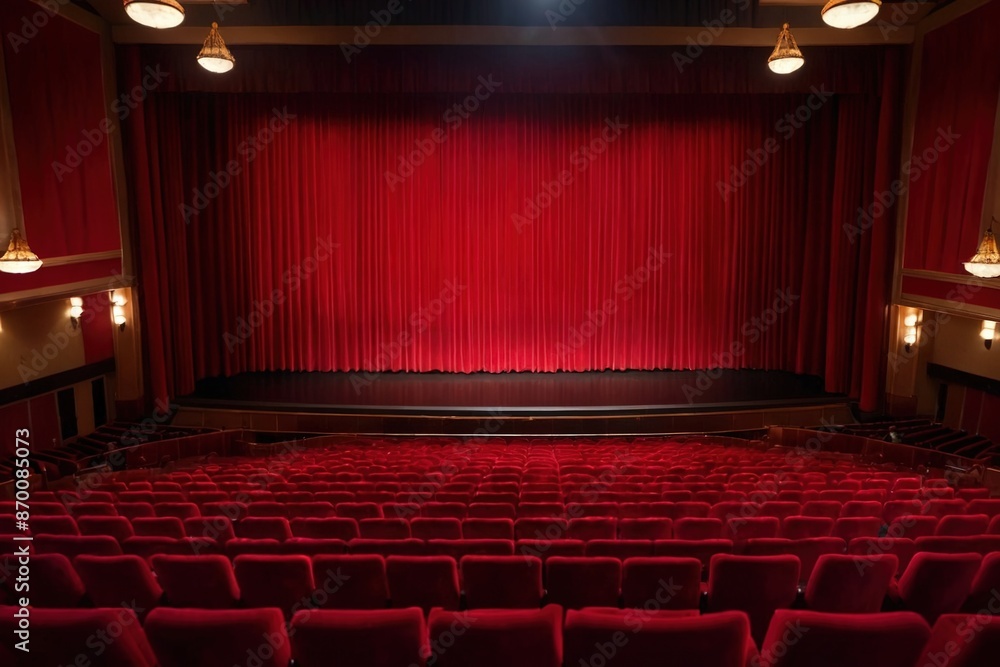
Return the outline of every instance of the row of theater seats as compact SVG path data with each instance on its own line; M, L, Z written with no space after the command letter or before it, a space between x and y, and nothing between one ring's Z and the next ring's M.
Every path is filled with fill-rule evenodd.
M247 517L235 522L224 516L182 518L168 514L128 518L121 516L45 516L33 518L30 523L30 535L57 535L110 536L121 542L133 537L204 538L225 543L235 538L287 540L296 537L320 539L432 540L483 539L518 540L546 539L595 540L695 540L728 539L736 542L764 538L802 539L820 537L838 537L848 542L855 538L887 536L915 539L929 536L963 537L1000 534L1000 515L992 518L985 514L936 516L930 515L906 515L895 517L887 524L875 517L773 516L756 516L729 519L689 517L675 519L658 517L628 518L583 517L566 520L561 518L468 518L464 519L421 517L411 519L330 517L324 518ZM14 515L0 515L0 535L15 535L18 523Z
M760 639L776 609L799 607L834 613L876 613L886 610L911 610L933 623L940 615L962 611L973 613L995 606L1000 613L1000 555L917 553L903 569L896 555L821 555L806 576L799 558L793 555L761 556L714 555L711 559L707 584L702 583L703 562L694 558L654 557L613 558L552 556L546 560L528 556L466 556L457 560L449 556L303 555L239 555L232 563L223 556L153 556L149 562L136 556L78 556L72 560L61 554L36 555L30 559L33 581L29 591L16 591L18 556L4 556L2 588L11 602L26 596L33 608L111 607L131 600L140 618L158 606L222 609L245 607L277 607L288 617L303 609L370 609L419 607L423 609L536 608L547 602L570 608L610 607L716 611L737 610L748 613L756 640Z
M751 638L748 618L738 610L701 615L694 611L644 611L595 608L565 611L556 604L537 610L479 610L458 612L436 609L426 618L420 609L356 611L299 611L286 626L279 609L229 610L155 609L141 625L131 610L118 608L83 610L35 610L32 614L32 653L19 654L9 641L0 645L0 662L27 667L97 663L104 667L218 667L223 664L262 667L386 667L572 667L678 665L697 667L918 667L989 667L1000 653L1000 620L992 616L958 614L941 616L932 627L918 615L907 612L850 615L799 610L778 610L759 644ZM0 633L11 638L17 625L13 609L0 608Z

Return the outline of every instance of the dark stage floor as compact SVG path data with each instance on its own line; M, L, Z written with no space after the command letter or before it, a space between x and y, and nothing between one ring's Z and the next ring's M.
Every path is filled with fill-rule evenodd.
M470 415L500 412L507 414L642 414L818 405L847 402L845 396L825 393L821 378L784 372L744 370L738 371L712 371L713 381L702 371L626 371L546 373L466 374L444 373L253 373L199 381L195 393L177 400L183 406L224 409L380 414Z

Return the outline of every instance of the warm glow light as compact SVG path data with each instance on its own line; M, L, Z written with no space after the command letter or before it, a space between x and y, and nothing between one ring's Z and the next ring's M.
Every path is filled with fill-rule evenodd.
M183 7L175 0L124 0L125 10L129 17L142 25L153 28L162 29L173 28L182 23L185 16Z
M797 70L803 66L804 59L800 50L789 29L789 24L785 23L778 36L776 45L768 61L768 67L777 74L788 74Z
M197 58L199 64L208 71L215 73L224 73L233 69L236 60L227 47L218 29L218 23L213 23L210 31Z
M995 331L997 323L994 321L984 320L980 333L980 337L986 340L993 340L995 336Z
M124 327L126 323L126 318L123 310L121 306L115 304L113 311L114 323L120 327Z
M981 278L993 278L1000 277L1000 254L991 227L985 233L976 254L968 262L964 263L964 268L971 274Z
M22 237L19 230L15 228L12 232L7 252L0 259L0 272L19 274L30 273L37 270L42 266L42 262L36 254L32 252L28 244Z
M843 29L851 29L864 24L876 17L879 12L881 4L880 0L830 0L824 7L821 13L824 22L832 27Z
M904 326L909 327L915 327L918 319L916 314L908 314L904 319Z
M908 345L912 345L916 343L917 338L917 334L916 327L909 327L906 332L903 339L904 344Z
M83 302L82 298L78 297L74 297L70 299L71 309L70 307L70 317L75 319L79 319L83 313Z

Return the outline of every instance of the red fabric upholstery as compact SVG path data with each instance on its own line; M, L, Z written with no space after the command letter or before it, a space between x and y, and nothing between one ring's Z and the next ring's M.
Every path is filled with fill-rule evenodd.
M563 611L558 605L548 605L540 610L473 610L466 612L434 610L429 618L430 658L439 667L509 667L513 665L520 667L561 667L563 658L561 624ZM453 645L449 646L441 639L453 638Z
M280 542L290 538L292 534L288 519L283 517L247 517L236 524L236 535L241 538L254 539L273 539Z
M114 556L93 556L81 555L74 559L73 564L93 604L98 607L110 607L121 605L123 601L130 601L134 603L136 611L140 618L160 604L164 594L161 587L145 559L134 555Z
M674 521L673 529L675 538L683 540L706 540L724 538L729 539L723 535L723 522L717 518L706 518L684 517Z
M654 540L671 539L673 535L673 521L668 518L645 518L625 518L618 520L619 539L628 540L632 539L647 540Z
M863 537L878 537L882 526L881 519L868 517L861 517L857 518L841 518L836 520L831 536L841 538L847 543L856 538Z
M469 609L484 608L512 609L517 608L539 608L544 591L542 581L542 562L540 558L516 556L478 556L473 555L462 558L460 562L461 578L464 585L466 604Z
M136 536L143 537L166 537L174 539L180 539L186 536L186 534L182 520L175 517L149 517L147 518L137 518L132 521L132 526Z
M201 516L200 510L196 504L188 502L161 502L153 505L156 516L161 517L173 517L181 520Z
M76 523L82 535L103 535L110 536L121 542L135 535L131 522L123 516L114 517L81 517ZM32 522L33 527L38 520Z
M15 630L18 626L14 608L0 608L0 633L7 639L0 643L0 664L22 667L52 667L56 665L77 665L81 655L91 667L160 667L135 614L127 608L69 609L31 609L30 614L30 654L14 649Z
M312 561L307 556L295 555L272 556L262 555L241 555L234 560L233 567L243 606L256 608L267 607L279 608L288 619L294 612L307 605L315 590L312 568Z
M862 556L871 556L883 554L896 556L898 561L897 576L903 573L917 550L915 541L905 538L857 538L851 541L848 548L848 554Z
M833 613L876 613L881 611L883 603L898 569L898 560L894 555L871 556L857 556L829 554L820 557L814 570L809 578L805 594L806 605L812 610Z
M515 536L517 540L525 539L554 540L567 538L568 523L565 519L555 518L530 517L526 518L521 517L515 521Z
M68 516L46 516L32 516L30 523L32 534L36 536L41 535L80 535L82 532L79 527L79 522ZM111 517L92 517L95 518L113 518ZM89 517L81 517L81 519L85 519Z
M649 557L651 558L630 558L625 561L622 576L622 595L624 607L647 609L697 609L700 603L702 564L700 560L692 558Z
M617 519L593 516L588 517L569 519L566 537L570 539L578 539L583 541L600 540L613 540L617 538Z
M325 600L317 600L319 609L384 609L389 598L386 571L385 559L378 555L332 555L313 557L313 577L316 588L325 590L328 594Z
M991 518L984 514L968 514L966 515L951 515L942 517L937 525L936 530L934 534L938 536L974 536L986 534Z
M33 547L36 553L42 554L49 553L56 553L64 555L71 559L81 554L100 555L110 556L123 554L122 548L114 538L107 536L100 536L45 535L34 538Z
M831 536L835 523L835 519L830 517L791 516L784 519L782 523L782 537L789 539L799 539L823 537Z
M799 610L776 610L761 646L761 664L777 667L841 667L854 664L859 667L924 667L917 660L930 634L929 625L917 615L905 612L870 614L836 614Z
M523 556L534 556L540 558L544 561L549 558L557 556L570 557L577 557L586 555L587 543L579 540L560 539L562 540L518 540L515 544L516 553Z
M297 518L291 520L290 527L294 536L319 539L336 539L347 541L359 537L360 532L357 520L348 518L331 518Z
M914 540L920 537L931 536L936 533L940 520L936 517L932 516L916 515L905 515L894 518L888 526L886 535L891 538L903 538Z
M972 583L970 592L963 606L963 611L967 613L980 613L984 610L994 615L1000 615L1000 552L987 554L982 560L978 571Z
M466 518L462 523L462 538L467 539L496 539L513 541L515 537L513 520L506 518Z
M771 556L751 557L720 554L713 557L710 564L707 609L712 612L734 610L746 612L750 620L752 637L759 643L763 638L775 609L789 608L795 602L800 571L800 560L794 556Z
M654 543L654 556L660 556L682 558L691 557L702 561L704 579L712 557L719 553L730 554L734 551L733 541L720 539L712 540L676 540L659 540Z
M54 553L42 555L34 555L27 559L27 565L23 565L26 577L20 577L21 562L22 556L10 555L0 558L0 567L4 573L11 573L1 582L9 599L14 600L21 598L28 598L32 607L49 608L70 608L80 606L85 596L85 588L83 583L67 557ZM28 588L17 591L18 579L28 582Z
M748 518L741 518L729 519L726 523L723 533L723 538L735 541L745 541L751 539L778 538L780 530L780 522L778 518L772 517L752 517Z
M252 657L254 667L287 667L291 658L291 648L281 612L276 609L221 610L173 609L161 607L150 612L144 626L147 636L161 667L213 667L248 664Z
M564 633L566 665L614 664L618 667L646 667L659 664L683 665L687 667L752 667L758 652L750 637L749 621L744 613L726 612L698 617L667 617L639 612L602 612L594 610L570 611L566 615Z
M455 560L448 556L391 556L386 559L386 570L389 594L392 607L399 609L418 607L428 613L434 606L449 610L458 610L460 600L460 590L458 570Z
M933 626L930 639L921 655L921 660L917 663L918 667L941 665L949 667L983 667L996 664L997 658L1000 654L1000 617L996 616L1000 608L1000 601L993 606L994 611L984 613L980 610L967 614L954 614L942 615Z
M185 519L183 523L185 534L190 537L210 539L223 544L235 538L235 532L232 523L228 517L212 516L214 517L194 517Z
M648 540L593 540L586 543L586 556L599 556L614 557L623 560L634 557L647 557L653 555L653 542Z
M404 519L394 518L385 519L381 518L370 518L359 520L360 537L363 539L409 539L411 535L409 522Z
M191 556L155 555L151 560L154 571L165 594L165 604L174 607L184 607L208 609L233 609L240 601L240 592L230 562L226 557L217 555Z
M973 581L979 569L982 557L974 553L958 554L943 554L923 552L916 554L899 580L898 587L898 596L906 609L920 614L931 624L942 614L951 614L959 611L969 595Z
M568 609L578 609L590 606L599 606L618 607L622 578L622 563L619 559L607 557L572 557L552 556L545 561L545 578L548 601Z
M485 539L464 539L460 540L431 540L427 542L427 553L431 554L452 556L456 561L467 555L487 555L508 556L514 554L514 543L507 540Z
M408 667L412 665L423 667L427 640L427 631L423 613L417 608L396 610L342 611L331 610L299 611L292 620L290 631L293 651L298 667L325 667L332 664L341 667L366 667L377 665Z
M800 560L800 582L808 581L819 558L826 554L843 554L846 549L846 544L841 538L827 537L792 540L782 538L772 539L766 538L751 540L744 545L741 554L748 556L794 555Z
M414 538L423 540L438 539L462 539L463 535L462 521L454 518L430 518L418 517L410 520L410 530Z

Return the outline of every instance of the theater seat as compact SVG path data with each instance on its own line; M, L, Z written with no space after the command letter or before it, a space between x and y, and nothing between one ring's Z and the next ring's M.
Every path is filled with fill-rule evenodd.
M942 615L934 625L931 634L917 667L945 665L949 667L984 667L996 664L1000 651L1000 619L995 612L982 612L984 608L968 614L956 614Z
M360 539L373 539L402 540L411 538L410 525L406 519L392 518L371 518L359 520Z
M82 555L74 558L73 565L83 583L91 602L98 607L113 607L129 600L134 603L136 613L141 619L152 609L162 603L163 591L145 559L134 555L112 556L92 556Z
M493 539L514 541L515 537L514 521L506 518L466 518L462 523L462 539Z
M33 516L30 523L32 535L36 536L41 535L64 535L97 534L111 534L109 533L83 533L79 527L79 522L68 516ZM109 519L120 517L80 517L80 521L90 518L99 518Z
M220 610L176 609L161 607L150 612L144 626L147 636L161 667L218 667L222 665L248 665L252 663L254 667L288 667L291 657L290 642L281 612L277 609Z
M617 519L612 518L591 516L591 517L569 519L566 537L570 539L576 539L584 541L599 540L615 540L617 536Z
M315 590L311 560L308 556L294 555L271 556L267 555L240 555L233 562L234 573L240 591L242 606L254 608L274 607L280 609L286 618L290 618L295 611L309 605Z
M318 607L324 609L382 609L386 607L388 599L388 590L385 559L378 555L350 555L317 556L313 558L313 577L316 588L327 592L324 600L318 600Z
M835 523L835 519L830 517L790 516L783 519L781 536L788 539L801 539L831 536Z
M638 539L643 540L652 540L671 539L673 535L673 521L668 518L621 518L618 523L619 539L626 540Z
M722 533L724 524L719 518L702 518L686 517L675 520L673 526L674 538L684 540L701 540L718 539L724 537Z
M848 665L859 667L924 667L917 659L930 634L929 626L919 615L905 612L870 614L833 614L802 610L776 610L761 646L760 664L772 667L844 667Z
M30 654L15 649L15 630L18 625L14 607L0 608L0 633L5 638L0 644L0 664L22 667L52 667L58 665L81 665L81 655L90 667L165 667L159 663L135 614L126 608L68 609L31 609L30 614Z
M349 518L326 517L328 518L297 518L291 520L290 527L294 536L317 539L336 539L348 541L359 537L359 528L357 520Z
M796 600L800 569L799 559L794 556L763 556L757 557L720 554L712 557L709 574L707 608L709 612L734 610L746 612L750 620L752 637L758 643L763 639L772 615L777 609L790 608Z
M410 520L410 530L414 538L422 540L439 539L462 539L463 535L462 528L462 521L452 518L430 518L418 517Z
M448 556L391 556L386 559L386 570L389 596L392 608L401 609L417 606L427 613L436 606L447 610L458 610L460 600L460 590L458 570L455 560Z
M180 539L186 536L185 530L182 520L176 517L153 517L151 518L137 518L132 521L132 526L136 536L141 537L166 537L174 539Z
M898 559L892 555L857 556L828 554L820 557L805 589L805 601L808 608L814 611L834 613L879 613L898 568Z
M649 667L653 665L676 665L686 667L751 667L757 664L757 650L750 636L749 621L744 613L732 611L697 617L671 617L637 614L633 611L569 610L566 616L564 632L564 665L575 667L605 664L620 667Z
M981 562L979 569L972 583L970 592L963 606L963 611L967 613L980 613L984 610L994 615L1000 615L1000 552L995 552L986 555Z
M633 557L647 557L653 555L653 542L648 540L593 540L586 543L586 555L618 558L622 560Z
M561 623L563 610L557 605L549 605L539 610L472 610L465 612L433 610L429 618L429 659L437 667L551 667L561 667L563 658Z
M3 578L1 583L9 599L14 600L24 597L29 599L32 607L47 608L74 608L82 605L85 597L85 587L68 557L55 553L31 556L21 572L20 557L15 555L8 555L0 558L0 572L11 574ZM26 590L17 591L18 584L26 582L28 586ZM23 582L18 581L22 573L26 575Z
M122 516L113 517L82 517L75 523L81 535L103 535L112 537L121 543L134 535L134 528L128 519Z
M942 517L937 525L935 535L940 536L954 536L958 537L969 536L976 536L986 534L989 525L990 519L987 515L983 514L976 515L951 515Z
M618 606L622 579L622 563L619 559L604 557L570 557L552 556L545 561L545 578L548 602L570 609L578 609L590 606Z
M190 556L170 555L156 555L151 558L152 567L165 594L165 604L175 607L210 609L229 609L237 606L240 599L240 592L230 562L226 557L218 555Z
M62 554L71 559L82 554L111 556L112 555L122 555L122 548L114 538L106 536L41 535L35 538L33 544L34 551L39 554L52 553Z
M960 610L969 595L973 581L979 569L982 558L979 554L970 553L960 554L943 554L927 552L919 552L913 558L898 582L897 597L904 609L920 614L930 623L935 622L940 615L954 613Z
M464 585L466 604L469 609L484 608L512 609L521 608L539 608L544 591L542 583L542 562L540 558L515 556L465 556L460 562L461 579Z
M281 542L291 537L292 533L288 519L283 517L247 517L236 524L235 530L237 537L249 539L273 539Z
M700 587L701 583L702 563L699 559L689 558L650 557L625 559L622 576L622 591L623 607L646 609L698 609L701 595Z
M408 609L353 611L320 610L299 612L292 620L290 631L293 652L297 667L369 667L375 665L406 667L423 665L427 641L427 631L423 614L418 608Z

